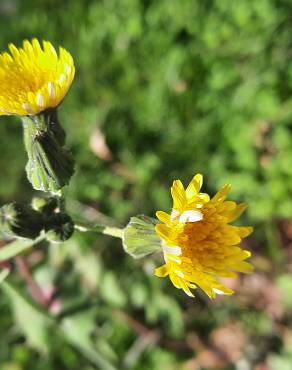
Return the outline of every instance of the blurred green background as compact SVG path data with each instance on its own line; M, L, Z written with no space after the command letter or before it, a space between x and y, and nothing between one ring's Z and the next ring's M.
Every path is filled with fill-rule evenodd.
M95 369L174 370L225 369L288 370L292 369L292 134L292 2L288 0L231 1L155 0L0 0L0 48L5 51L9 42L19 45L23 39L37 37L65 47L72 53L78 73L69 93L59 110L61 120L68 134L68 141L77 161L77 172L66 192L68 207L74 213L95 222L102 220L124 226L132 215L143 213L153 217L156 210L170 210L171 204L169 188L174 178L181 178L186 184L196 172L204 173L204 190L213 193L226 182L232 183L231 199L248 202L249 208L241 223L255 226L255 232L245 246L253 251L252 261L256 268L255 274L229 283L236 291L236 295L211 301L198 292L195 301L174 288L168 280L153 277L153 269L161 263L161 255L136 261L124 254L119 241L90 234L77 234L65 244L39 247L26 257L37 280L48 294L54 294L53 312L68 310L66 318L60 317L58 329L53 329L43 316L14 292L0 293L0 370L90 370ZM35 195L26 179L24 168L26 162L20 121L12 117L0 117L0 194L1 204L17 199L23 201ZM22 280L15 277L15 283L24 296L30 295Z

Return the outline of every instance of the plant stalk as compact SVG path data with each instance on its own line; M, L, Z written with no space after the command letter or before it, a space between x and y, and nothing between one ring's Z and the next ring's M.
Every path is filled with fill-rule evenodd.
M48 307L50 303L48 299L45 296L41 288L34 279L31 273L28 265L26 261L23 257L19 256L16 256L15 259L16 264L20 275L27 284L29 288L32 297L35 301L36 302L45 308L49 308Z

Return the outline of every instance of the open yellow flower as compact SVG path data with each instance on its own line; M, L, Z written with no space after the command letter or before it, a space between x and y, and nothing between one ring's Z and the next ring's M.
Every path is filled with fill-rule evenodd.
M250 256L250 252L239 247L242 238L246 237L253 231L252 227L239 227L228 224L238 218L246 208L245 204L238 205L234 202L225 200L230 189L230 185L224 185L214 197L210 199L209 195L200 192L203 180L203 176L197 173L185 190L181 180L175 180L171 189L173 201L173 208L171 214L159 211L155 214L162 223L156 226L156 232L162 238L162 242L165 264L155 270L155 275L159 277L169 276L174 286L185 291L186 295L193 296L191 289L199 287L211 298L215 298L216 294L233 294L232 290L224 286L218 281L218 277L236 277L236 272L251 273L253 269L252 265L245 261Z
M42 47L37 39L33 39L32 42L25 40L21 49L12 44L9 45L10 53L6 52L0 54L0 115L35 115L49 108L53 108L59 105L66 94L74 78L75 70L73 59L69 52L60 47L58 54L50 42L43 41Z

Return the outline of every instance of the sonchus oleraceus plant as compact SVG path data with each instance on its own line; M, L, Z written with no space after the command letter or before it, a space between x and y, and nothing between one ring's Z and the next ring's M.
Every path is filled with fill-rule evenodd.
M28 158L26 169L27 177L34 189L47 193L46 197L36 196L29 205L15 202L1 206L0 212L0 231L3 238L10 239L34 240L41 238L54 242L61 242L70 238L75 230L79 232L95 232L121 238L125 252L135 258L142 258L155 252L163 256L164 264L154 270L154 274L159 277L168 277L176 288L181 289L189 296L193 297L193 289L200 288L211 298L215 298L217 294L231 295L233 291L222 284L220 278L235 278L239 272L250 273L254 270L252 266L247 260L250 256L250 252L240 247L240 242L252 232L252 227L235 226L230 224L239 217L246 208L246 204L239 204L226 200L231 185L224 185L213 197L201 192L203 176L197 173L185 189L180 180L175 180L171 188L173 206L170 214L159 210L156 214L157 219L142 215L132 217L126 227L122 229L101 225L81 224L73 220L66 210L65 200L62 191L63 187L70 184L70 180L74 172L74 160L71 153L66 147L66 135L58 118L57 109L71 86L75 73L74 61L70 53L61 47L57 51L50 42L34 40L25 40L20 48L12 44L8 46L10 52L3 52L0 56L0 115L16 115L22 120L25 146ZM9 243L0 252L0 261L14 257L23 249L12 249Z

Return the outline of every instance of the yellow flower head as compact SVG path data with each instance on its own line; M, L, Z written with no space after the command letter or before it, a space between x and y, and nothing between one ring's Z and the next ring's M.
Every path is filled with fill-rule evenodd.
M74 78L75 70L73 59L69 52L60 47L58 54L50 42L43 41L42 47L37 39L33 39L32 42L25 40L21 49L12 44L9 45L10 54L7 52L0 54L0 115L35 115L49 108L53 108L60 104L67 92Z
M252 231L252 227L239 227L228 224L238 218L246 208L245 204L238 205L234 202L225 200L230 189L230 185L224 185L214 197L210 199L209 195L200 192L203 180L203 176L197 173L185 190L181 180L175 180L171 189L173 201L173 208L171 214L159 211L155 214L162 223L156 226L156 232L162 238L162 242L165 264L155 270L155 275L159 277L169 276L174 286L185 291L186 295L193 296L191 289L195 289L198 285L211 298L215 298L216 294L233 294L232 290L224 286L218 281L218 277L236 277L236 272L249 273L253 271L252 265L245 261L250 256L250 252L239 247L242 238L247 237Z

